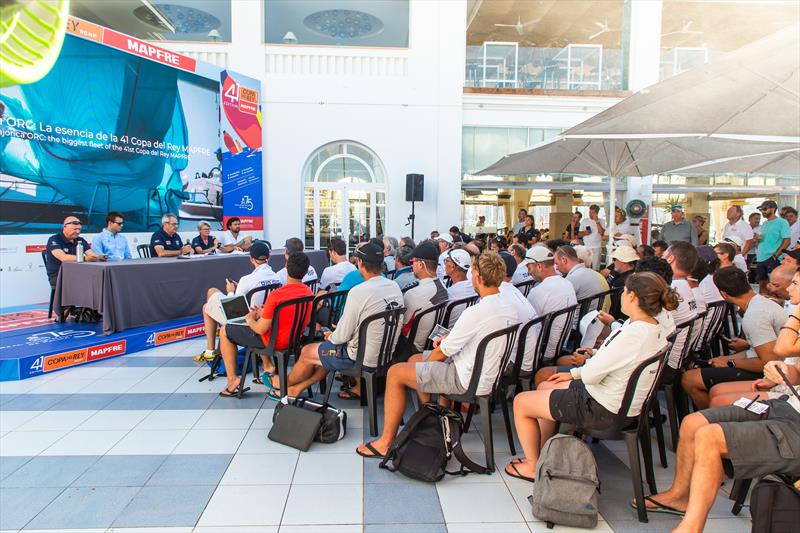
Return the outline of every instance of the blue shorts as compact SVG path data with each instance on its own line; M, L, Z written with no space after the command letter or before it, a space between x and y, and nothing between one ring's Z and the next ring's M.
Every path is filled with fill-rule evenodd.
M318 350L318 356L322 366L327 372L344 371L352 369L356 362L348 357L346 344L337 345L327 341L319 343Z

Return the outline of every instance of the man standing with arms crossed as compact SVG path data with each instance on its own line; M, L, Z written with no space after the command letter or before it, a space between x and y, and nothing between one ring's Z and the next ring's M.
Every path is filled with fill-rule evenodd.
M761 235L756 254L756 280L759 285L759 294L768 295L767 285L771 271L780 264L779 258L789 245L790 241L790 230L788 222L776 215L778 208L777 203L771 200L766 200L758 208L765 220L761 227Z

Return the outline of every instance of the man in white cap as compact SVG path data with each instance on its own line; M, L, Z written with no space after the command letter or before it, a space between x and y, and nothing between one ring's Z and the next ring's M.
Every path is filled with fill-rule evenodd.
M684 210L683 205L676 204L671 207L671 212L672 220L663 224L661 231L661 238L669 244L675 241L680 241L689 242L694 246L698 246L698 237L696 227L689 221L685 219Z
M528 270L531 276L540 283L531 289L528 299L539 317L576 304L577 300L575 290L571 282L564 278L555 271L555 256L546 246L534 246L527 251L523 264L527 265ZM555 344L566 324L566 314L552 324L550 332L550 342L544 356L544 360L554 360L559 354L555 353Z
M736 248L736 254L733 260L733 265L740 269L746 274L748 273L748 267L745 259L743 255L743 242L741 238L737 235L730 235L722 240L732 245Z
M611 289L624 287L625 282L628 276L633 273L636 267L639 257L635 249L629 246L618 246L612 253L611 257L613 264L613 271L609 276L607 281ZM628 318L621 311L620 303L621 301L621 293L617 293L611 297L611 305L609 312L614 318L623 320Z
M754 233L753 229L749 223L743 219L743 211L741 207L737 205L731 205L726 212L726 217L728 221L723 228L722 242L731 237L738 237L741 244L739 244L740 252L745 257L754 244Z
M462 249L457 249L446 252L445 267L445 274L451 277L451 286L447 288L448 298L450 302L477 295L471 279L468 279L467 274L470 268L472 259L467 251ZM452 308L449 327L456 322L461 313L466 307L462 305Z
M438 259L437 276L442 279L445 275L444 264L446 257L446 252L449 251L453 244L453 240L451 236L448 232L441 233L434 239L438 245L440 254Z

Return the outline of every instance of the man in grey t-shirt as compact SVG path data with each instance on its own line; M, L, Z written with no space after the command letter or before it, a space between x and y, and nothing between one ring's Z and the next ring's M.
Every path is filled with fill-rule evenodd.
M671 207L671 212L672 220L664 224L661 229L661 239L665 241L669 244L675 241L681 241L688 242L695 246L698 246L698 237L696 227L692 223L685 219L683 205L677 204Z

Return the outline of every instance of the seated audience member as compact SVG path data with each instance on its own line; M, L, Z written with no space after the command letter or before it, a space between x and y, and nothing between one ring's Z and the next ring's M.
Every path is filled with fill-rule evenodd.
M586 267L585 263L579 259L573 247L569 246L561 246L556 251L554 255L555 263L559 272L565 275L566 280L572 283L578 301L588 297L598 294L604 291L603 287L598 277L594 274L592 270Z
M240 235L241 220L237 217L229 217L225 223L227 231L223 232L220 237L221 251L228 253L235 250L244 251L248 251L251 245L253 238L250 236L244 236Z
M472 282L481 298L479 303L464 310L450 333L440 341L431 353L414 355L408 362L392 365L388 372L384 405L384 423L382 435L375 441L363 444L357 448L357 453L366 457L383 457L396 436L406 405L406 388L417 390L422 402L430 401L430 394L464 394L469 384L478 345L485 336L517 323L515 309L499 296L499 287L506 273L505 263L496 253L487 252L474 259L472 270ZM483 395L490 393L498 373L505 346L504 340L497 340L488 344L476 394Z
M733 355L716 357L710 360L711 367L692 369L684 373L682 380L682 386L700 409L709 407L709 390L717 384L738 381L754 381L762 377L764 364L777 358L773 348L778 334L786 319L786 312L784 308L766 297L755 294L748 283L746 275L737 268L732 266L721 269L714 273L714 281L724 300L737 306L743 315L741 326L745 339L733 338L729 344L732 350L738 352Z
M328 250L328 254L330 258L331 265L324 269L320 278L320 290L330 291L332 286L339 286L346 275L351 272L356 270L355 266L347 260L346 244L342 238L334 237L330 239Z
M206 303L203 307L203 314L207 346L204 352L195 359L213 359L214 353L214 345L217 334L217 320L207 313L207 306L219 306L218 300L227 296L246 296L253 289L271 284L279 284L277 276L268 263L270 252L269 246L263 241L254 241L249 250L251 264L254 272L241 277L237 284L227 279L225 280L226 293L224 294L216 288L208 289ZM250 306L261 306L264 301L263 292L255 295L249 303Z
M743 272L748 273L748 267L745 259L741 252L743 244L741 239L737 236L733 235L725 238L722 242L732 245L734 248L734 256L732 260L732 264L737 267L741 269Z
M438 247L439 255L438 260L438 264L436 272L437 277L442 278L444 277L444 263L446 256L446 252L453 246L453 238L448 234L440 234L434 239L435 243Z
M696 248L687 242L675 240L661 257L671 266L673 277L671 287L675 289L679 297L679 306L671 313L676 325L682 324L693 319L706 307L704 302L698 304L697 295L693 290L687 278L698 262L698 254ZM668 360L668 367L665 371L664 378L664 383L672 383L676 373L680 370L680 359L683 348L687 342L691 346L700 335L702 324L702 318L694 320L690 337L686 330L679 332L671 349Z
M695 292L700 294L700 298L707 306L712 303L718 302L723 300L721 295L713 282L713 273L720 268L720 262L713 248L706 246L697 246L698 258L697 264L691 273L691 278L697 281L698 286Z
M539 283L532 288L527 298L534 308L537 317L546 315L576 304L577 302L575 290L571 282L564 278L555 271L555 260L554 255L547 247L535 246L527 251L524 262L527 266L532 277ZM560 355L556 351L556 345L559 337L565 328L571 327L571 324L567 324L567 316L563 315L551 324L548 346L543 356L544 361L551 361Z
M124 223L124 218L122 214L118 212L109 212L106 218L107 226L93 239L92 246L93 253L99 256L106 256L109 261L117 261L131 259L132 257L127 239L121 233Z
M563 239L551 239L544 242L544 246L546 246L551 252L555 253L558 247L563 246L568 246L572 245L570 242ZM589 252L592 251L586 247ZM590 264L586 266L591 266ZM582 244L579 246L583 246Z
M451 250L445 262L445 269L446 275L450 276L452 282L450 287L447 289L448 299L450 302L478 295L477 294L472 283L471 276L468 280L467 274L470 268L471 260L469 253L464 250ZM457 306L451 311L450 322L447 326L449 329L456 322L461 313L466 308L463 306Z
M654 257L656 256L654 248L648 245L644 244L643 245L639 245L636 249L640 259L644 259L646 257Z
M610 289L620 288L625 286L626 279L635 271L639 257L635 250L628 246L619 246L612 252L611 257L614 267L607 280ZM615 319L623 319L627 318L621 310L621 305L620 294L616 294L612 296L609 312Z
M656 257L660 258L669 246L667 242L663 240L657 240L653 242L652 241L651 245L654 250Z
M92 251L87 241L80 236L82 225L79 219L74 216L69 216L64 219L62 231L48 238L46 249L46 270L51 288L55 288L59 271L63 262L77 262L77 245L82 244L84 251L84 260L89 261L99 261L104 259Z
M435 242L427 240L417 245L411 256L411 260L413 272L418 282L417 286L411 288L404 293L403 298L406 309L402 331L402 335L407 338L417 315L431 307L447 301L448 293L441 280L436 274L439 252ZM435 313L429 313L422 318L417 330L415 338L409 339L414 349L413 353L417 353L423 350L428 336L434 325ZM452 250L448 250L445 255L451 254Z
M734 245L730 243L724 242L715 245L714 249L720 264L720 268L726 268L734 265L733 261L736 255L736 251Z
M774 353L780 357L793 357L796 361L800 361L800 337L798 337L798 329L800 329L800 271L797 271L793 276L792 280L787 290L789 297L789 304L790 312L786 322L780 331L774 349Z
M788 265L796 269L800 269L800 249L795 249L786 252L783 257L781 264L784 265Z
M489 242L489 247L490 251L493 251L497 253L506 249L507 243L504 237L500 236L494 236Z
M410 237L404 237L399 240L399 246L402 247L409 247L413 249L416 245L415 241Z
M411 263L411 256L413 252L413 248L409 246L401 246L398 251L395 258L397 269L395 272L394 280L402 290L418 282L414 275Z
M454 243L459 241L465 243L465 244L471 241L472 239L469 235L460 230L457 226L452 226L449 230L449 232L454 241Z
M529 241L527 237L524 233L519 233L512 236L511 240L512 244L518 245L526 249L530 246ZM535 242L532 244L536 244Z
M512 477L535 481L536 465L542 445L556 432L558 423L563 422L587 429L606 429L613 425L632 372L641 362L654 355L667 344L667 337L675 327L669 312L677 307L677 294L657 275L651 272L634 273L627 278L621 301L622 310L629 318L583 366L554 374L535 391L524 392L516 396L514 403L514 416L516 429L525 454L524 459L514 460L504 470ZM631 419L639 414L656 373L645 371L638 380L636 396L626 415Z
M211 225L205 221L200 221L197 225L199 233L200 234L191 241L191 246L195 254L207 254L216 251L219 245L215 238L211 234Z
M390 273L396 271L395 257L399 244L396 238L389 236L384 236L382 241L384 253L384 258L385 272Z
M779 265L770 274L770 280L767 286L770 293L768 297L785 308L788 317L787 321L792 322L792 314L795 310L792 304L792 295L790 294L797 271L784 265ZM716 385L709 390L710 402L710 407L716 407L724 405L730 405L744 395L745 396L753 390L754 381L736 381ZM779 332L773 351L777 357L792 356L778 348L780 337L787 326L783 326ZM787 393L790 391L782 391Z
M291 253L304 252L304 246L302 241L298 238L289 238L285 243L284 256L287 261ZM303 283L314 281L319 279L314 267L309 265L307 272L302 279ZM285 267L278 271L277 274L279 280L282 285L287 284L287 270Z
M274 332L272 328L275 308L280 304L295 299L313 295L310 288L300 281L310 264L308 256L302 252L295 252L287 260L287 284L269 293L269 295L263 307L255 305L246 318L246 324L227 324L222 327L220 334L220 350L225 365L227 380L226 388L220 392L220 396L229 397L238 394L239 377L237 375L237 366L238 346L261 349L267 346L273 333L277 335L275 349L286 349L289 344L295 308L283 308L279 316L278 331ZM276 369L271 358L261 356L265 371L261 378L269 378ZM266 244L255 240L250 247L251 259L254 250ZM309 309L306 320L301 326L305 329L311 314Z
M176 216L171 213L167 213L161 218L162 228L151 235L150 248L151 257L174 257L192 253L192 248L190 244L184 244L180 236L177 232L178 226L178 221Z
M371 243L365 243L355 251L356 265L364 281L350 289L341 317L335 330L324 333L324 342L307 344L302 349L301 354L288 377L288 390L284 392L274 389L270 394L271 398L278 399L285 394L292 396L298 396L311 385L325 378L328 373L350 369L354 366L359 346L359 328L361 323L370 316L393 307L402 306L403 298L399 287L392 281L382 276L384 255L382 248ZM382 321L374 321L367 329L367 344L363 365L368 368L376 367L384 326ZM350 388L349 396L356 398L360 396L360 385L357 381L355 386Z
M708 515L724 478L723 458L731 460L734 479L755 479L768 474L784 474L790 476L800 476L800 407L800 401L790 393L759 401L769 407L765 413L757 414L735 405L711 408L690 414L682 421L676 457L675 477L670 488L666 491L645 497L648 511L682 515L682 520L673 531L704 532ZM788 365L784 362L770 361L764 367L765 379L759 380L759 389L781 386L789 390L776 368L780 367L795 388L800 381L800 365Z
M523 262L525 258L526 248L519 244L513 244L507 249L515 261L516 267L510 283L514 285L525 282L530 280L531 278L526 265Z
M350 261L357 268L347 273L342 280L338 288L338 291L348 291L355 286L363 282L364 279L358 267L358 258L357 254L358 250L367 244L365 241L357 245L354 253L353 253Z
M516 261L509 252L504 251L499 254L506 267L505 277L499 288L500 298L512 305L516 312L516 317L521 329L526 324L539 316L527 298L510 282L517 267ZM530 376L538 347L537 343L540 327L536 326L529 328L525 343L525 352L520 368L520 376L525 377ZM511 373L513 362L517 355L517 347L520 341L519 336L515 341L511 357L506 371Z

